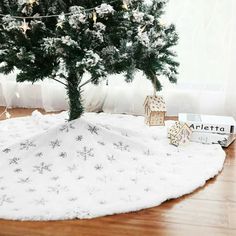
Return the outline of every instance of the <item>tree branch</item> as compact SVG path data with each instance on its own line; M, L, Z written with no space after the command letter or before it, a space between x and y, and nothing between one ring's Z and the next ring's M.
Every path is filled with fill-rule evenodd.
M52 80L57 81L57 82L63 84L66 88L67 86L67 84L66 84L61 81L54 78L51 78Z
M81 85L79 86L79 90L80 89L84 86L92 81L92 79L90 79L88 80Z

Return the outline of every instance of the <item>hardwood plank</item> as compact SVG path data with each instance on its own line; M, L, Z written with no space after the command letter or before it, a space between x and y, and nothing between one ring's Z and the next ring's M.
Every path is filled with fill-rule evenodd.
M225 165L234 165L235 167L236 163L236 140L233 145L232 143L232 146L229 147L225 149L225 150L227 157L225 163Z
M212 201L233 202L236 203L236 182L232 182L218 181L215 179L211 180L209 180L206 185L198 189L193 193L186 196L187 198Z
M43 114L59 113L60 112L48 112L48 113L44 110L39 108L11 108L13 109L8 109L8 111L11 115L12 118L17 117L29 116L31 115L33 111L37 110ZM2 113L5 109L5 107L0 107L0 114L2 114ZM4 120L5 119L5 115L4 115L0 117L0 120Z
M236 180L236 165L224 165L224 168L220 175L219 175L216 177L217 181L224 181L235 182Z
M135 216L135 212L133 215L127 214L122 215L122 217L118 216L108 217L92 220L63 221L45 222L11 222L6 221L3 225L0 221L0 236L56 236L106 236L158 236L190 236L207 236L212 235L216 236L229 235L235 235L236 231L235 230L220 228L200 226L185 225L165 222L153 221L143 216L141 220Z

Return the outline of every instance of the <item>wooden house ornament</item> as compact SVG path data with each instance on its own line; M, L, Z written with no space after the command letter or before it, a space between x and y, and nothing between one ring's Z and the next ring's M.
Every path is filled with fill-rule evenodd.
M185 123L175 122L175 124L169 129L168 134L168 138L170 139L170 143L176 146L180 146L179 145L188 143L190 139L192 132L192 131L189 126Z
M147 96L147 97L144 103L145 113L145 123L150 126L163 126L165 125L164 121L165 119L166 109L166 105L164 100L162 96L158 96L154 95L155 96Z

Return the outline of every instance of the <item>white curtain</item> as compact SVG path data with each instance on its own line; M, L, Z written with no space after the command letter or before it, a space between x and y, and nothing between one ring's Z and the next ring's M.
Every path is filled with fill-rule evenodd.
M236 94L234 91L236 87L236 80L234 70L236 63L236 15L234 11L236 8L236 0L169 0L166 11L166 15L163 18L163 24L172 22L176 24L180 39L176 49L180 66L177 86L170 84L166 81L163 81L164 87L162 93L165 97L167 104L169 115L176 115L180 112L198 112L207 114L228 115L233 115L236 119ZM98 86L87 85L84 92L85 105L88 111L102 111L114 113L143 114L143 102L146 96L152 93L152 88L150 83L143 77L142 73L137 73L135 81L130 84L124 83L122 75L118 75L109 77L109 85L105 86L105 82ZM15 74L8 76L0 75L0 105L24 107L41 107L49 111L68 109L67 97L64 89L61 85L51 81L47 81L39 82L33 85L29 83L17 84L14 79Z

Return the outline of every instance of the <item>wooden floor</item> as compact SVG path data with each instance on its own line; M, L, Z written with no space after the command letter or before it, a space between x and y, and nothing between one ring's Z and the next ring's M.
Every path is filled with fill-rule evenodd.
M160 235L177 236L181 235L192 236L203 236L236 235L236 142L226 149L227 157L222 173L216 178L211 180L203 187L191 194L175 200L168 201L157 207L133 213L116 215L89 220L54 221L52 222L24 222L0 220L0 236L78 236L91 236L95 235L104 236L139 236ZM16 109L10 112L15 116L23 116L31 113L32 110ZM1 115L2 108L0 108Z

